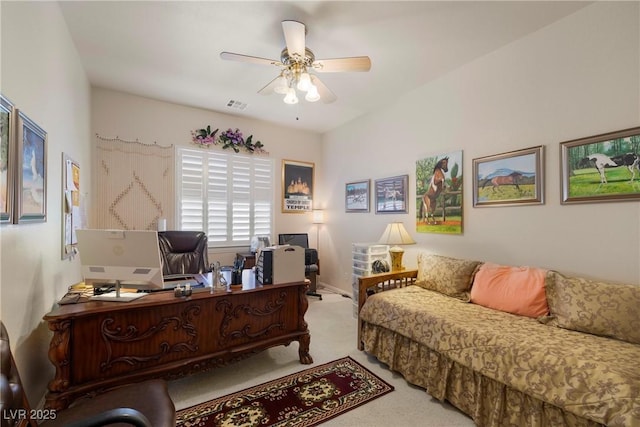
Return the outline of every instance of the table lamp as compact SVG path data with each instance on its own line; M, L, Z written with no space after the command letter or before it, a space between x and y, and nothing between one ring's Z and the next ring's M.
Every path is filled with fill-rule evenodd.
M388 224L383 234L379 240L381 244L393 245L389 250L392 266L391 271L399 271L403 269L402 264L402 259L404 251L399 245L415 244L416 243L408 233L405 228L402 222L395 222Z

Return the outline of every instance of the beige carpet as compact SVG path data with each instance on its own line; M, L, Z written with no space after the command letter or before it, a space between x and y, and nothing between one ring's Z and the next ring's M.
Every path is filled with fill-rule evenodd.
M395 387L395 391L328 421L321 425L329 427L334 426L354 427L358 426L401 427L407 426L438 427L473 426L472 420L448 404L443 404L429 396L423 389L409 385L401 375L389 371L384 364L356 348L356 321L353 316L352 300L333 293L326 293L320 288L324 300L309 297L309 309L306 316L311 335L310 352L314 360L314 365L300 365L298 357L298 345L295 341L289 347L280 346L265 351L235 364L169 382L169 389L177 409L183 409L223 395L235 392L320 364L326 363L341 357L350 356L385 381Z

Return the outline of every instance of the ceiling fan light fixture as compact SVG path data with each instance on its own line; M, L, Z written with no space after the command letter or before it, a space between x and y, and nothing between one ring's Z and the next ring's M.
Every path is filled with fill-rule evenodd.
M321 99L316 86L310 83L310 84L309 88L305 97L305 100L309 102L315 102Z
M296 104L298 103L298 99L294 88L290 87L287 92L287 93L284 98L284 102L287 104L291 105Z
M311 81L309 73L305 71L305 72L301 73L298 80L297 87L299 90L304 92L308 91L311 85Z

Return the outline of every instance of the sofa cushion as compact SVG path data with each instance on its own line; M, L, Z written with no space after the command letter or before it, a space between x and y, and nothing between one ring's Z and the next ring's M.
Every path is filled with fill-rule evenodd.
M475 272L481 261L468 260L424 253L419 253L418 258L418 272L415 284L425 289L432 290L468 302L470 298L469 293Z
M540 319L543 323L569 329L618 339L632 343L640 344L640 286L616 284L575 277L566 277L557 272L550 271L547 278L547 297L551 316Z
M548 308L545 290L545 282L546 270L540 268L507 266L490 263L484 263L478 270L475 276L470 293L471 302L491 308L511 313L535 318L548 314Z

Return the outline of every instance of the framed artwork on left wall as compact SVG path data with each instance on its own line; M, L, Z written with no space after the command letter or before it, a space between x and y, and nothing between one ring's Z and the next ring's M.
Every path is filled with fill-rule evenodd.
M16 175L17 179L16 186L16 217L13 222L23 223L30 222L45 222L47 213L47 133L21 111L17 110L17 164L20 170Z
M0 223L5 224L12 223L13 219L14 201L15 166L15 109L12 103L0 94L0 200Z

